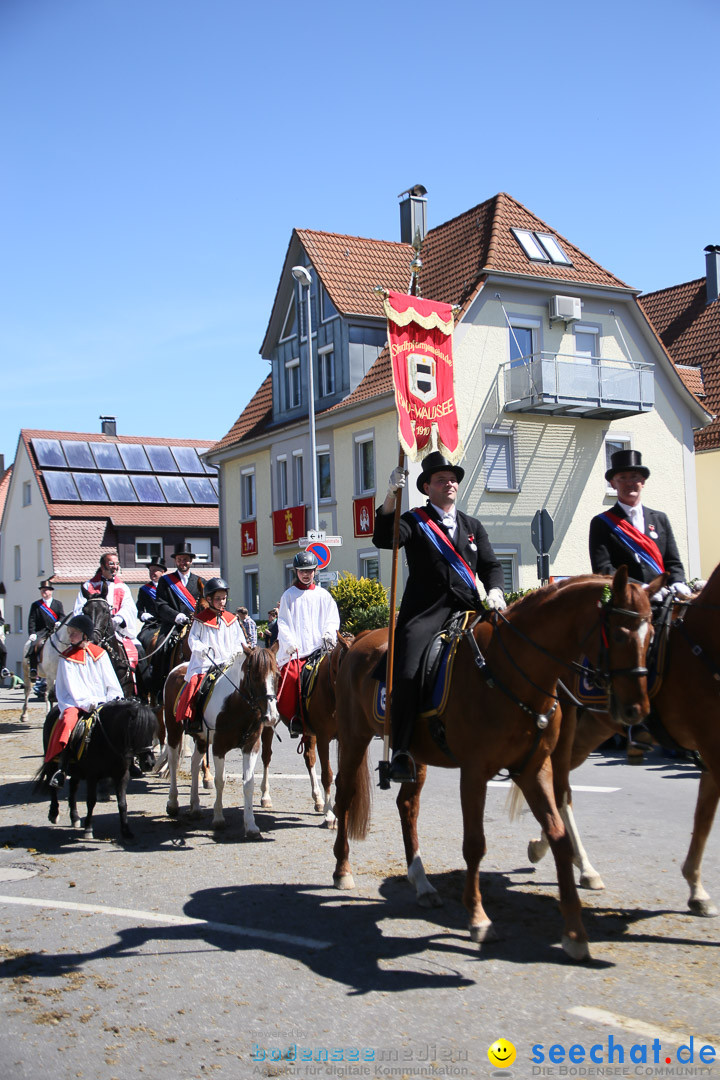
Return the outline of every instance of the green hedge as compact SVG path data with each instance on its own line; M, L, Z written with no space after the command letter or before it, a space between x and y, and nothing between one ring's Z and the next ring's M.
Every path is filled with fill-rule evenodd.
M387 590L377 579L359 578L346 571L341 574L338 584L329 590L338 606L341 619L341 630L356 634L363 630L384 627L389 624L389 607Z

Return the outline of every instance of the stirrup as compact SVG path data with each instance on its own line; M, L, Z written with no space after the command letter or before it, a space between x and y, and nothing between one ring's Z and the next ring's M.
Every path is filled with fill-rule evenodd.
M63 787L67 778L65 771L61 768L59 768L50 779L49 783L52 788L59 789Z
M393 755L389 763L387 774L388 780L399 783L416 783L417 781L415 761L409 751L403 750L397 750Z

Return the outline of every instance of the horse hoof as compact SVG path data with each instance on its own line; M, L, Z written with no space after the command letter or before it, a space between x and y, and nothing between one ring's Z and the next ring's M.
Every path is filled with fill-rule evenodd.
M166 807L166 812L169 817L173 818L177 818L179 815L179 807L176 805L171 805L169 802Z
M579 881L579 887L594 891L600 891L605 889L604 883L599 874L594 873L592 874L582 874Z
M355 888L355 886L352 874L348 873L334 876L333 882L336 889L343 890L351 890Z
M48 814L48 819L51 824L57 824L59 816L59 811L54 812L50 810Z
M121 837L123 841L132 842L135 840L135 835L131 830L127 829L121 832Z
M324 800L317 800L314 804L314 808L317 813L322 813L324 810L325 804Z
M586 961L590 959L590 953L587 940L575 940L564 934L562 937L562 947L567 956L574 961Z
M187 812L187 819L194 821L200 819L202 816L202 812L201 808L190 808Z
M470 926L470 936L472 941L479 944L491 942L499 940L498 934L495 930L491 921L487 920L481 924Z
M533 865L538 863L542 858L545 852L546 848L542 841L530 841L528 844L528 859Z
M208 778L203 777L202 785L204 790L209 790L213 785L212 780Z
M94 835L92 827L88 828L84 828L83 835L83 840L94 840Z
M213 820L212 825L213 830L217 832L222 831L226 829L226 823L224 819L220 819L218 820Z
M246 830L245 835L245 841L261 841L263 838L262 834L259 829L254 829L252 830Z
M704 917L717 917L720 913L717 907L710 899L704 900L693 899L688 901L688 906L692 914Z
M261 808L266 809L273 809L272 799L268 796L262 798L260 804Z
M337 819L334 817L330 818L326 817L320 824L320 828L329 829L327 830L335 831L337 827Z
M417 901L418 905L424 908L438 908L443 906L443 900L436 890L427 891L417 896Z
M79 829L83 826L79 818L71 819L71 825L73 829Z

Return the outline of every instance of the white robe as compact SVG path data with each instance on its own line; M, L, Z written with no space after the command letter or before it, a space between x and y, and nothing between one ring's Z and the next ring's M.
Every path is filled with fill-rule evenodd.
M336 604L329 592L317 586L304 590L292 585L285 592L281 598L278 617L278 666L282 667L297 654L301 659L306 657L321 646L326 634L335 641L340 623L340 615Z
M104 649L96 660L88 650L84 651L84 663L78 662L62 657L59 661L55 686L57 702L61 715L69 706L90 712L94 706L123 696L123 692L107 653Z
M245 638L237 618L233 616L233 621L229 623L221 618L214 624L195 618L188 637L188 643L191 650L191 655L185 679L188 683L195 674L204 674L210 670L213 662L219 666L232 660L238 653L242 652ZM209 656L205 654L208 649L212 650Z
M137 642L138 620L137 609L129 588L124 582L108 582L108 588L106 598L112 612L120 616L124 620L125 626L115 626L116 636L120 638L125 637ZM81 614L87 599L80 590L76 599L73 614ZM91 583L86 582L86 587ZM116 604L118 609L115 611Z

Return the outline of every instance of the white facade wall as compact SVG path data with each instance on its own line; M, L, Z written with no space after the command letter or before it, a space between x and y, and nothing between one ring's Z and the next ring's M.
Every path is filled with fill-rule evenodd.
M707 579L720 562L720 500L717 493L720 488L720 450L708 450L697 453L696 462L700 528L700 577Z

